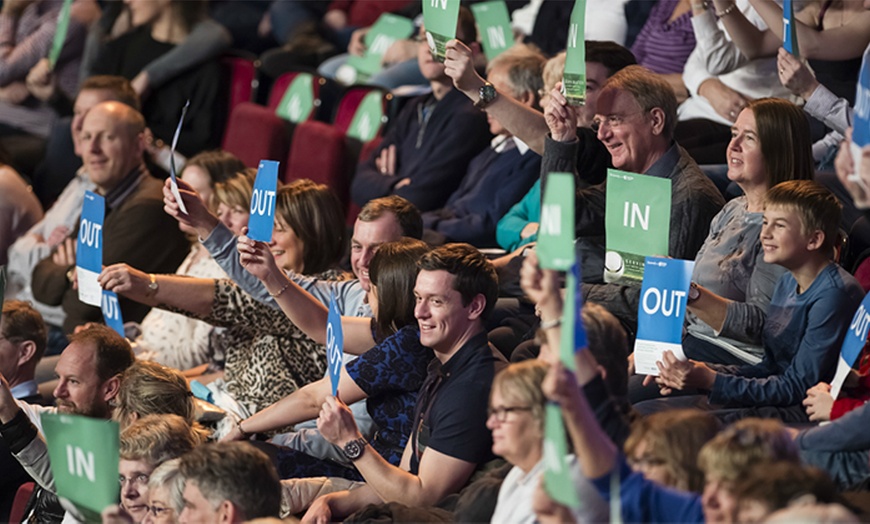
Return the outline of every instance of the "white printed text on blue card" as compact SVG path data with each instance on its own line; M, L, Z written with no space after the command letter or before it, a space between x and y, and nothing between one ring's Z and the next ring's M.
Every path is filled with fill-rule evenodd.
M341 316L338 310L334 291L330 298L327 322L326 343L328 362L328 370L332 388L332 395L336 396L338 391L339 379L342 365L343 345L343 331L341 321Z
M259 164L251 200L248 238L264 242L271 242L275 218L277 183L277 176L279 163L275 161L261 160Z
M85 191L76 247L76 269L78 292L78 297L82 302L97 307L101 307L102 289L97 279L102 270L103 228L105 209L104 197L90 191Z
M834 378L831 382L831 396L836 399L845 381L856 362L867 340L870 323L870 294L867 294L853 317L842 345L837 368Z
M101 308L106 325L111 328L123 337L125 336L124 325L117 294L111 291L103 290L102 295Z
M645 257L643 280L638 311L638 331L634 350L636 373L641 374L658 376L659 372L655 362L662 360L664 352L670 350L681 360L685 360L681 344L688 294L694 262L669 258Z

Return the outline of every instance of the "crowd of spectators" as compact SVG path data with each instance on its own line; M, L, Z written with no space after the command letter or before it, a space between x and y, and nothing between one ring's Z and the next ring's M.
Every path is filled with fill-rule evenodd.
M777 0L587 0L585 39L586 103L572 106L562 84L572 6L569 0L506 0L515 45L488 59L475 0L464 0L442 63L430 53L421 2L404 0L71 0L66 36L56 60L47 58L65 9L61 0L3 0L0 17L0 266L4 273L0 338L0 522L82 522L95 517L61 495L44 433L48 415L60 413L116 422L119 429L118 504L103 508L103 523L386 520L406 522L775 522L780 521L857 522L870 515L870 343L867 339L841 385L834 379L845 338L866 333L867 313L853 321L870 286L870 146L852 148L853 125L866 125L870 93L858 85L859 73L870 77L870 0L809 0L794 3L798 53L784 50L783 3ZM278 71L316 74L327 105L359 86L385 95L385 124L373 140L342 150L347 172L324 183L320 173L281 170L271 242L254 241L248 230L257 167L218 147L230 125L228 57L260 57L251 104L265 101ZM640 284L605 279L607 173L610 168L666 180L671 189L666 257L694 261L680 352L664 351L655 377L636 373L633 351L639 327ZM564 273L542 267L536 249L544 191L553 172L573 175L574 250L579 271L574 327L566 325ZM87 190L105 197L100 288L117 294L124 333L104 325L102 311L80 300L76 240ZM384 13L413 20L414 35L393 41L364 85L349 71ZM333 393L327 354L332 308L342 329L337 390ZM566 505L545 476L561 468L578 504ZM570 358L563 338L581 327L587 336ZM568 440L563 457L550 440L556 421ZM314 147L309 165L330 160ZM288 141L302 125L287 121Z

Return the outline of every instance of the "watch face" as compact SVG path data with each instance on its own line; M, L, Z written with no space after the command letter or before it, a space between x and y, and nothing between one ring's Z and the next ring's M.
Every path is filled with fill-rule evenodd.
M354 460L360 457L362 453L364 448L364 444L359 440L352 440L345 445L344 452L347 457L351 460Z

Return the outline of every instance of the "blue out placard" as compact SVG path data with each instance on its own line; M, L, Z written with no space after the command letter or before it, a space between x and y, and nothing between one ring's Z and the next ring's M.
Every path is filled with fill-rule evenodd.
M837 368L834 378L831 382L831 395L836 399L843 384L856 362L867 340L870 329L870 294L866 295L852 319L842 345Z
M799 48L797 40L797 31L796 22L794 16L794 8L792 0L784 0L783 7L783 48L791 54L798 58L799 54Z
M271 242L275 217L277 182L279 161L260 160L251 200L248 237L258 241Z
M100 308L102 300L102 289L97 280L102 270L103 229L105 210L104 197L90 191L85 191L76 247L76 263L79 299L83 302Z
M328 363L328 371L332 387L332 395L336 396L338 389L339 380L342 363L343 343L343 333L340 314L337 307L336 300L334 292L332 292L329 304L326 333L326 344Z
M104 320L106 325L111 328L123 337L125 337L124 324L118 300L117 294L111 291L103 290L102 295L101 308Z
M571 271L573 276L573 283L575 286L575 293L574 297L575 301L574 314L574 350L579 351L585 349L588 345L587 336L582 319L583 301L582 293L581 289L582 281L580 270L579 263L575 263L572 267Z
M870 144L870 48L869 46L864 55L858 82L857 86L854 110L853 135L853 143L860 147ZM858 163L857 158L855 158L856 168Z
M679 358L685 358L681 348L682 333L694 261L654 257L645 257L644 273L638 310L638 330L635 346L635 365L638 373L657 375L656 361L661 361L663 352L670 350Z

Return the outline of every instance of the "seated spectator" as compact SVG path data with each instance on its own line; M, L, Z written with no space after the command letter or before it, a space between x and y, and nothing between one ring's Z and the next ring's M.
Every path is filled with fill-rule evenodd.
M0 320L0 376L4 377L10 390L11 396L20 401L35 404L43 403L34 378L35 367L44 353L46 345L46 329L40 314L25 302L8 300L3 302ZM31 479L11 453L5 439L0 438L0 469L5 473L0 480L0 519L5 519L9 515L18 487Z
M81 132L84 118L91 108L105 101L118 101L134 108L138 107L138 98L127 80L119 77L100 76L91 78L84 82L75 101L75 116L71 122L68 133L71 137L76 152L74 164L79 164L71 169L71 178L35 179L35 190L39 196L38 185L41 179L46 184L42 187L57 183L56 198L51 198L54 203L46 212L44 217L10 247L9 254L7 293L15 298L33 302L34 306L43 316L50 329L50 336L47 354L57 355L65 345L65 338L59 328L52 326L62 326L66 316L62 307L43 304L34 299L31 284L32 272L37 263L49 256L78 226L85 191L96 187L78 158L81 153ZM52 166L52 172L58 167Z
M187 70L151 93L142 105L142 111L155 138L170 144L183 107L189 99L190 104L178 143L178 152L188 157L219 144L220 113L214 110L219 103L220 66L215 60ZM167 2L135 2L128 4L134 29L103 45L93 65L91 74L109 74L122 76L132 80L152 61L170 51L188 37L193 27L205 17L205 2L198 0L172 0Z
M770 189L765 196L764 221L761 234L765 262L779 264L789 270L779 280L773 292L763 333L765 355L760 364L719 368L691 360L678 361L671 352L666 352L657 381L666 393L693 387L709 393L707 406L722 406L733 409L719 414L725 417L736 418L759 413L789 421L804 422L807 418L801 405L806 390L822 380L829 380L836 366L837 357L851 317L865 293L853 277L831 260L838 233L840 204L831 193L811 180L786 181ZM661 401L647 401L651 410L680 400L668 399Z
M140 333L134 339L137 358L155 360L172 367L184 370L222 359L222 355L217 355L211 337L217 334L214 327L201 321L163 310L152 309L139 325ZM247 225L248 211L254 176L246 172L241 161L231 154L219 150L199 154L190 159L182 172L182 178L192 185L206 202L211 201L210 208L217 211L224 221L238 232ZM225 278L226 274L199 242L194 241L188 255L177 269L176 274L198 278ZM190 237L195 239L196 232L180 222L178 227Z
M61 4L53 0L13 0L4 2L0 14L0 39L3 43L0 53L0 132L0 147L17 171L30 175L42 154L46 137L56 116L52 109L30 95L25 85L26 74L40 59L48 55L57 29ZM72 97L78 86L78 72L88 24L99 15L99 7L94 0L78 0L70 5L70 16L68 30L61 53L55 66L59 88Z
M184 480L179 471L180 459L176 458L161 463L151 474L148 483L148 510L150 514L149 521L155 524L175 524L184 507L183 493L184 485Z
M595 121L598 137L611 154L613 166L618 169L671 180L671 207L668 257L693 260L708 233L711 219L721 210L724 201L720 193L681 146L673 140L673 130L676 123L676 99L666 81L638 66L628 66L609 78L598 96ZM603 284L604 264L606 183L578 190L575 201L575 217L578 257L582 262L583 293L586 300L599 303L620 319L631 334L636 331L640 285ZM554 91L546 111L554 142L561 142L545 152L543 172L576 172L576 149L582 146L576 135L577 121L575 112L569 111L564 97Z
M162 210L160 182L150 176L142 162L144 119L136 110L120 102L104 102L93 108L84 119L82 131L82 150L86 168L99 193L105 197L107 209L102 231L104 265L125 262L138 266L148 272L173 272L183 259L187 250L183 235ZM101 309L80 302L72 280L74 274L76 235L70 235L76 228L66 234L51 256L44 259L35 266L31 280L35 299L48 305L62 305L67 316L62 327L68 334L76 327L92 321L102 321ZM123 320L140 322L150 308L122 298L119 302ZM117 140L109 142L107 135L116 136Z
M541 480L546 466L543 460L544 418L546 401L541 388L548 366L542 361L527 361L509 366L496 375L492 386L487 422L493 438L493 453L507 460L513 467L502 483L492 521L500 523L525 523L536 521L531 506L532 493ZM608 511L606 505L592 486L580 473L578 467L572 467L571 472L580 503L573 516L577 522L599 522L607 520Z
M279 512L281 492L279 480L274 468L266 455L247 443L227 442L200 446L182 457L179 468L185 480L183 494L184 506L178 518L180 522L226 522L236 524L260 518L277 517Z
M423 212L443 207L449 196L459 185L471 159L484 148L490 138L484 118L458 90L454 90L452 81L445 71L445 65L435 61L430 52L426 41L424 37L418 44L418 60L421 71L431 84L432 94L410 100L392 123L379 148L371 157L358 165L351 187L351 198L360 206L373 199L393 194L406 198ZM457 32L459 38L473 43L476 38L476 30L471 12L461 8Z
M343 353L361 355L345 365L340 374L338 392L344 402L352 403L365 399L369 414L377 427L377 437L372 444L376 451L393 465L399 465L409 435L413 429L411 425L418 392L426 375L426 368L434 356L431 350L421 345L414 315L413 287L417 276L417 262L429 249L422 241L403 239L380 246L372 259L369 270L372 283L369 301L376 313L374 319L342 316ZM276 403L238 423L225 439L242 439L256 433L268 433L316 418L326 398L331 392L331 379L327 376L300 389ZM321 475L338 476L362 480L351 462L330 460L293 448L294 440L280 434L272 442L287 443L290 449L279 453L279 475L283 478L299 478ZM277 299L291 321L317 342L325 343L327 328L325 307L292 283ZM281 272L269 259L264 243L257 243L255 255L244 251L241 256L247 270L262 276L260 270L268 268L272 273ZM242 236L240 244L251 241Z
M759 466L751 469L748 475L736 482L733 488L733 495L737 500L738 510L737 514L738 522L768 522L767 518L771 513L794 505L799 506L803 504L829 504L837 502L839 498L835 486L827 474L818 469L788 462L781 462L772 464Z
M0 160L0 201L0 265L5 265L7 261L7 251L13 243L44 217L42 207L32 192L31 188L15 169Z
M862 521L847 508L841 504L794 504L775 512L768 516L765 522L770 523L790 523L800 519L804 524L827 524L831 523L848 524L857 524Z
M497 220L527 192L538 177L540 170L540 156L530 151L524 142L510 133L494 115L487 115L491 133L495 135L491 145L473 158L460 185L449 197L444 207L423 213L424 227L430 230L430 243L466 242L482 248L496 247L495 229ZM517 46L501 54L488 64L488 79L497 90L529 107L539 109L538 98L543 85L541 72L545 60L542 55L525 47Z
M282 312L254 299L229 280L199 279L168 274L154 275L153 286L150 274L124 264L115 264L105 268L100 277L101 286L131 300L185 314L228 329L222 338L226 361L222 378L203 377L212 393L212 400L222 408L244 418L277 401L304 385L321 377L326 369L326 351L285 318ZM335 268L344 246L344 220L341 206L336 196L326 187L307 180L296 181L277 190L274 229L269 247L281 268L328 279L343 279L345 274ZM229 428L228 424L217 429L219 435Z
M345 405L338 399L328 397L319 417L318 426L326 439L342 447L366 481L366 485L352 490L335 492L316 499L306 514L306 519L329 519L354 512L369 504L395 502L409 506L430 506L462 487L479 465L491 459L491 439L484 425L486 405L492 379L504 362L496 350L488 346L482 321L492 309L497 292L496 276L491 264L473 247L462 244L450 244L437 248L423 256L414 292L417 300L415 315L419 323L421 344L434 350L436 357L429 366L429 373L418 397L412 427L416 428L409 440L399 468L389 464L369 446L356 427Z
M704 486L704 475L698 466L697 457L702 447L715 436L719 429L718 421L709 414L694 410L673 410L655 414L636 420L624 447L625 457L633 471L640 473L648 480L683 491L700 493Z
M124 429L120 436L119 478L121 486L121 506L132 518L133 522L143 522L150 512L149 491L149 478L157 467L169 460L177 458L192 450L202 442L202 436L196 431L181 417L171 414L155 414L140 418Z
M192 427L205 436L205 432L198 425L196 419L196 407L188 382L179 371L154 362L144 361L136 361L122 375L115 408L112 413L112 417L123 428L148 415L157 414L171 414L180 416L186 424Z
M689 96L682 78L684 66L695 46L695 37L691 22L692 17L690 0L657 0L648 17L631 47L632 52L640 65L664 77L674 90L678 103L682 103Z

